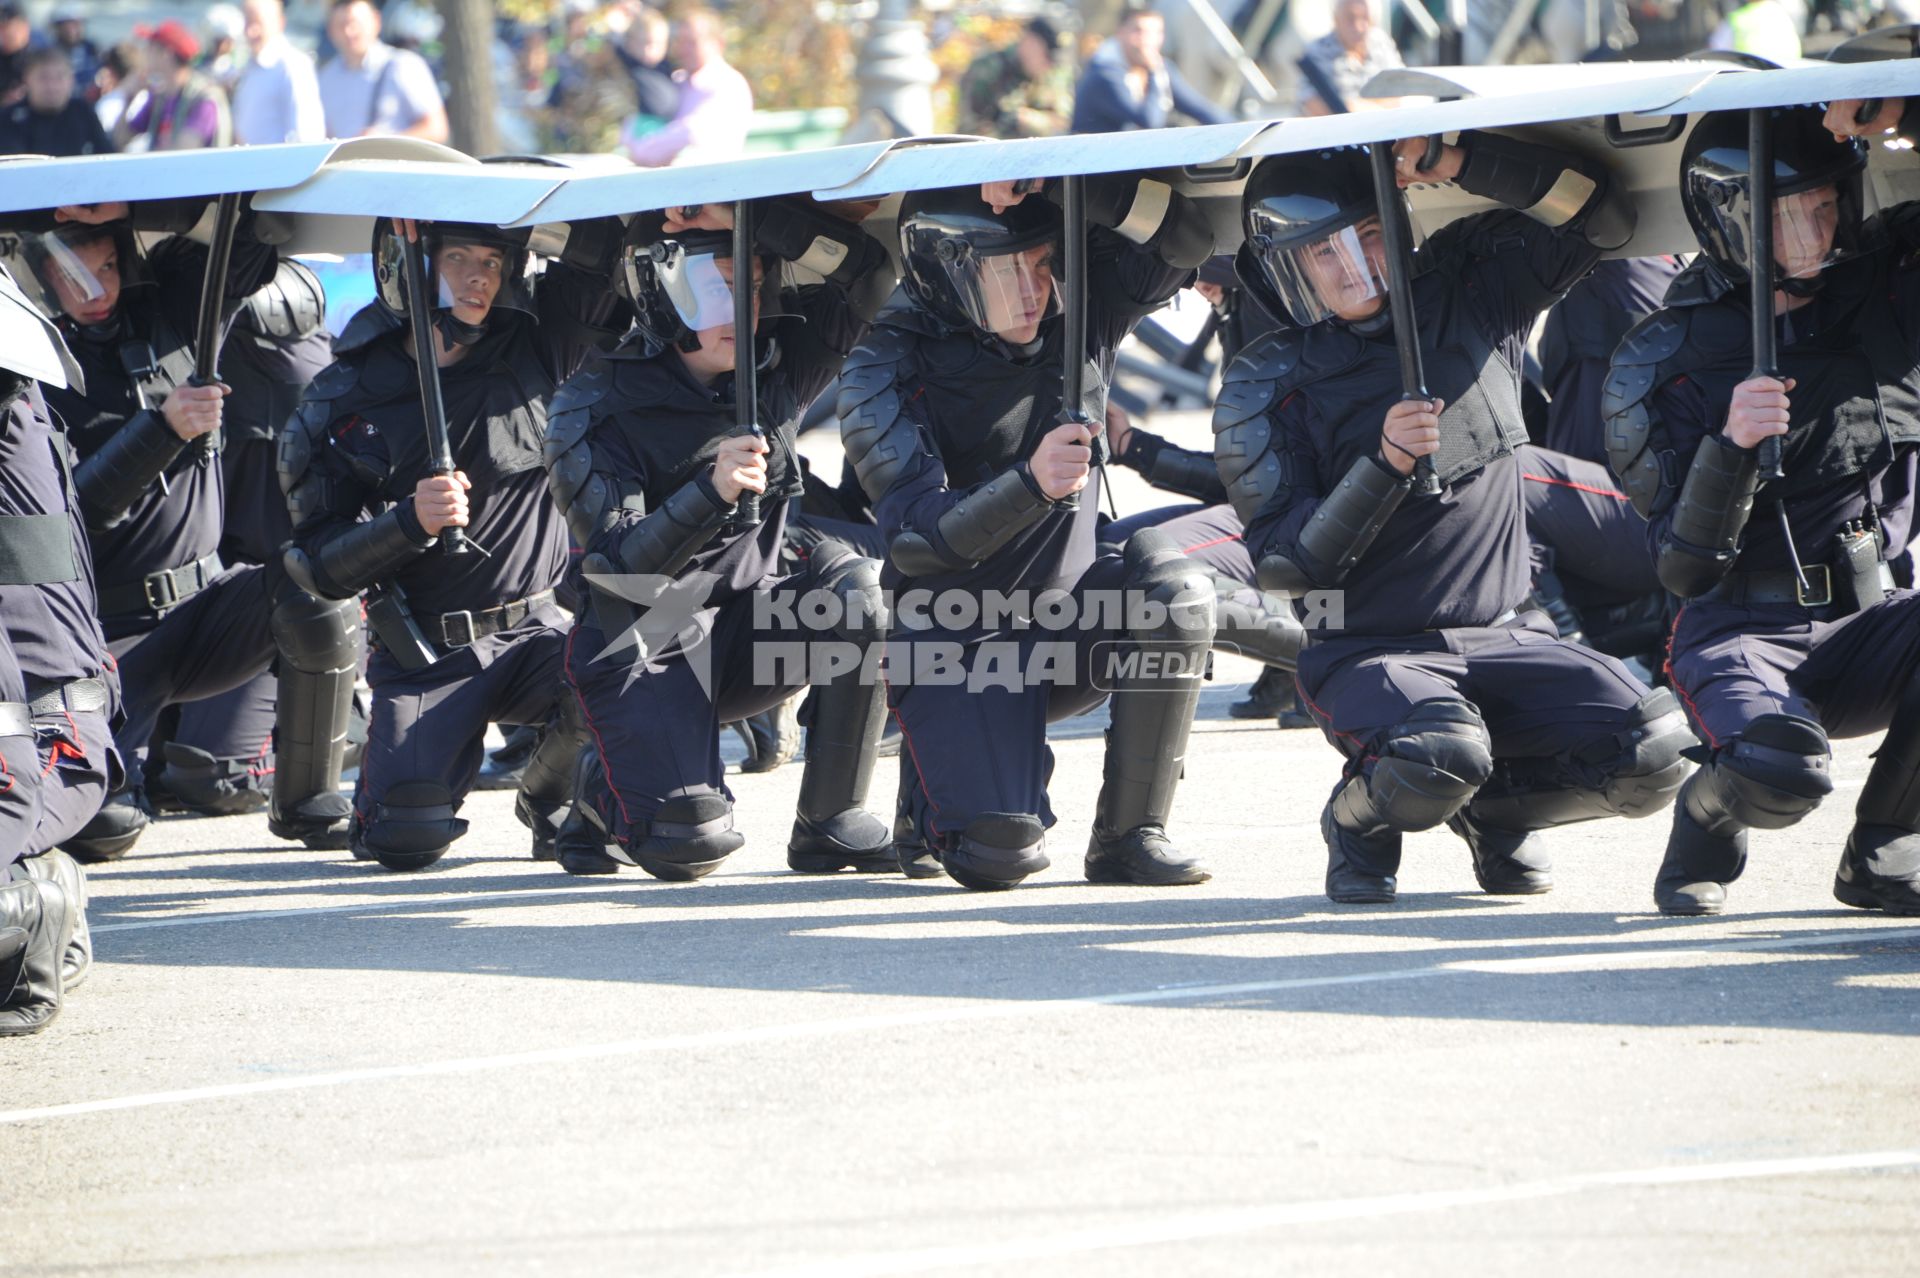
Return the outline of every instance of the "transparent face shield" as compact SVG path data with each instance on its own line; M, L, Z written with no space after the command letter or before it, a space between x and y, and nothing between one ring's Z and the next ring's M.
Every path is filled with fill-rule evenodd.
M707 250L689 252L680 242L668 240L637 250L626 258L629 296L642 297L645 283L640 277L638 262L643 256L652 263L653 275L658 287L688 330L695 332L733 326L735 320L731 254ZM770 314L765 298L765 265L757 260L754 265L754 284L762 293L756 304L756 318Z
M1377 218L1371 218L1306 244L1278 249L1254 243L1255 254L1275 291L1298 325L1309 326L1335 316L1350 319L1364 318L1378 312L1388 299L1384 243Z
M992 255L974 254L963 241L948 239L940 241L938 259L947 279L952 301L971 323L986 333L1029 341L1040 323L1058 310L1058 301L1054 283L1056 248L1049 242L1022 251Z
M66 316L83 325L102 324L112 318L124 288L148 282L131 233L111 229L87 239L61 232L29 233L5 239L7 263L24 293L43 314L55 319Z
M1777 196L1773 203L1774 280L1786 291L1797 292L1815 285L1821 273L1859 254L1861 246L1858 232L1863 220L1857 183L1842 182ZM1721 183L1712 207L1727 261L1742 270L1751 272L1750 199L1744 181Z
M435 310L448 312L458 307L470 312L508 308L531 312L532 305L526 280L518 269L523 259L519 251L493 244L448 236L444 238L429 234L428 242L433 254L433 286L436 293ZM404 253L412 246L398 233L387 232L379 236L376 277L382 298L396 314L406 314Z

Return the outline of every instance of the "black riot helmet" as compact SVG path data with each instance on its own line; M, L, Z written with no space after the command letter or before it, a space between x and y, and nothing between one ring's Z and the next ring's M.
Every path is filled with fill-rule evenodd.
M509 228L445 221L418 223L430 260L436 268L429 279L437 286L436 311L449 311L455 303L442 264L447 250L475 246L498 249L503 256L500 280L489 311L508 308L531 313L532 305L526 277L531 228ZM390 219L382 218L376 220L372 249L378 300L393 316L404 319L408 315L404 265L405 237L395 230Z
M976 186L910 192L903 197L897 225L907 288L911 296L940 319L994 336L1058 313L1061 304L1052 280L1064 224L1058 207L1035 194L997 214L981 197ZM1037 318L1031 313L1037 302L1041 308Z
M1383 307L1389 292L1377 242L1379 209L1367 154L1354 148L1273 157L1261 162L1247 179L1242 206L1244 241L1239 264L1249 266L1292 320L1303 327L1326 320L1340 310L1363 310L1374 300Z
M1780 289L1803 296L1814 291L1821 270L1861 251L1865 212L1861 187L1868 149L1861 139L1837 140L1823 125L1823 112L1817 107L1786 107L1773 110L1775 279ZM1695 126L1683 150L1680 179L1683 207L1704 253L1732 284L1749 280L1750 181L1748 112L1729 111L1708 114Z
M53 230L5 236L0 248L23 291L42 312L56 321L64 317L80 324L103 324L112 319L129 290L155 283L130 222L118 220L94 224L74 222L59 224ZM104 315L90 314L94 307L109 307ZM99 246L110 241L113 251L106 253Z
M699 348L701 330L731 326L735 320L733 287L717 265L733 256L733 231L697 229L666 233L664 212L637 214L627 227L615 276L616 289L635 307L638 327L659 346L691 352ZM765 320L775 316L779 275L775 263L762 255L763 288L758 318Z

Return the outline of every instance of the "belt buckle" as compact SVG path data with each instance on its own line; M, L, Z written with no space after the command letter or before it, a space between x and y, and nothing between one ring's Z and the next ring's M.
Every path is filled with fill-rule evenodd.
M1802 565L1802 571L1808 580L1804 587L1797 575L1795 582L1796 601L1803 607L1816 608L1832 605L1833 600L1832 577L1830 567L1824 564ZM1809 598L1808 588L1812 585L1816 571L1821 585L1819 597Z
M441 615L441 626L444 642L452 647L470 647L476 640L476 634L473 613L467 610L462 610Z
M179 602L179 594L172 570L163 570L147 576L143 580L143 592L148 606L156 612L164 610ZM164 589L155 589L163 585Z

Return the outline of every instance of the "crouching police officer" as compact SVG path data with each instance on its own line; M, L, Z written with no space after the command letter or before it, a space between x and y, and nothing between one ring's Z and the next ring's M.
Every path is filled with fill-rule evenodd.
M917 618L901 610L889 648L890 699L904 736L900 856L910 875L945 872L970 889L1007 889L1048 866L1044 833L1052 824L1046 723L1091 710L1113 693L1103 781L1084 871L1091 881L1168 885L1204 882L1209 871L1174 845L1166 832L1215 617L1214 587L1172 540L1150 530L1133 537L1125 554L1096 558L1096 503L1078 499L1096 469L1089 444L1102 423L1116 349L1136 324L1189 282L1213 245L1198 207L1157 179L1086 179L1088 281L1081 402L1065 404L1066 336L1054 277L1062 246L1062 212L1045 194L1020 194L1012 183L908 193L898 227L906 281L844 371L837 405L846 449L890 545L884 582L933 601ZM1040 611L1064 600L1071 628L1043 629ZM942 653L959 658L936 672Z
M399 317L420 302L404 293L404 255L424 240L434 285L433 352L416 352L407 326L360 325L361 343L339 342L336 362L315 379L281 443L281 476L295 527L284 561L290 577L322 600L349 600L364 589L376 646L367 668L375 706L353 806L350 840L354 855L399 871L434 863L468 827L456 814L478 773L488 723L547 724L561 706L560 653L567 617L553 599L568 557L566 528L546 495L541 459L548 398L591 348L617 337L619 302L606 286L604 261L614 241L605 224L574 227L564 257L533 282L526 278L530 232L454 223L381 223L374 244L380 305ZM534 830L533 855L548 859L576 745L568 724L557 720L523 776L516 812ZM280 636L282 650L316 674L316 704L352 681L352 631L337 607ZM435 359L442 386L455 474L432 475L416 358ZM450 527L469 531L474 554L429 553Z
M757 714L791 697L807 679L794 665L761 667L781 647L797 658L812 638L837 642L864 657L886 626L876 565L829 538L811 540L802 572L782 577L778 560L803 483L793 435L804 409L835 376L891 278L885 250L856 227L799 200L780 200L755 210L756 258L744 267L733 256L734 209L719 205L639 215L628 230L620 279L639 316L638 328L625 344L575 377L556 397L547 450L551 490L581 546L593 606L570 637L566 663L597 748L581 768L579 801L561 845L562 867L573 873L611 873L626 862L667 880L702 878L741 845L718 750L721 723ZM800 872L892 870L890 831L863 808L884 715L884 691L864 658L819 686L787 863ZM756 363L758 436L736 429L737 351ZM835 635L813 635L795 627L808 593L840 618ZM734 289L752 289L756 329L743 344L735 334ZM787 264L810 268L822 282L793 290L781 286ZM665 586L663 597L622 587L629 580ZM680 632L697 615L709 623Z
M1245 188L1242 275L1300 326L1256 340L1230 369L1215 412L1216 456L1268 589L1346 588L1342 625L1315 634L1299 661L1300 696L1348 763L1321 817L1329 854L1326 891L1335 902L1382 903L1395 899L1403 833L1446 824L1468 842L1478 883L1489 893L1532 894L1552 888L1550 862L1535 830L1608 815L1642 816L1663 808L1682 781L1690 735L1671 693L1650 690L1616 660L1559 640L1544 614L1516 611L1528 594L1530 557L1516 448L1526 440L1520 406L1521 346L1535 316L1631 231L1631 205L1597 165L1494 135L1466 133L1430 169L1416 169L1424 142L1396 144L1401 182L1450 182L1516 209L1478 214L1437 231L1416 256L1412 299L1432 402L1402 401L1376 193L1363 152L1276 157L1257 167ZM1438 494L1413 491L1418 458L1431 458Z
M1654 896L1665 914L1717 914L1745 864L1747 830L1788 828L1831 793L1829 738L1887 732L1860 797L1833 891L1847 905L1920 914L1920 595L1893 588L1886 562L1909 544L1920 428L1920 269L1920 208L1904 204L1869 221L1861 204L1867 137L1897 126L1905 138L1920 137L1911 100L1886 102L1871 123L1855 124L1859 101L1774 112L1774 318L1780 376L1751 377L1748 121L1745 111L1705 117L1684 146L1680 176L1683 200L1703 253L1667 294L1667 307L1645 319L1619 346L1606 387L1613 471L1649 521L1661 581L1687 601L1673 627L1669 669L1708 752L1704 765L1683 789ZM1772 438L1783 440L1783 475L1763 477L1757 447Z

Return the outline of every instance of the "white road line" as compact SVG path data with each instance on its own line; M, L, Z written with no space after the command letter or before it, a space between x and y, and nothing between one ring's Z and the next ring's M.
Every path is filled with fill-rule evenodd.
M1602 1189L1696 1183L1920 1166L1920 1149L1638 1169L1579 1175L1477 1189L1446 1190L1278 1204L1173 1215L1153 1221L1117 1223L1093 1229L973 1245L867 1254L758 1271L751 1278L878 1278L984 1265L1031 1261L1109 1250L1218 1238L1284 1227L1366 1219L1565 1196Z
M251 911L179 916L119 923L97 924L90 929L94 935L140 930L235 923L348 913L359 913L432 908L484 901L569 895L584 897L619 889L601 885L571 884L563 887L522 890L500 890L440 895L398 901L382 900L352 905L323 906L264 911Z
M182 1105L283 1092L321 1089L372 1081L454 1075L669 1052L821 1038L847 1034L974 1022L1024 1020L1114 1006L1159 1004L1290 991L1492 974L1485 962L1462 961L1405 969L1206 985L1180 986L1053 1000L944 1003L911 1011L743 1027L734 1029L576 1045L507 1054L363 1068L132 1095L0 1112L0 1126L168 1105ZM1725 942L1676 948L1594 952L1588 971L1637 966L1653 958L1693 958L1722 953L1810 948L1920 937L1920 928L1868 929Z

